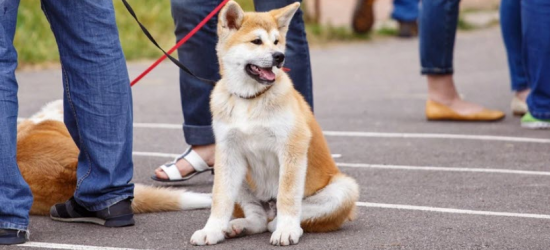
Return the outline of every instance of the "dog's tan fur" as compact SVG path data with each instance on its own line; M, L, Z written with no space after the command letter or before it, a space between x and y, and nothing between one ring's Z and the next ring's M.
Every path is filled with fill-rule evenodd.
M79 151L62 121L56 120L41 120L46 116L43 112L32 117L40 120L36 122L31 119L18 123L17 142L17 162L23 177L29 185L34 198L30 213L34 215L49 215L50 207L55 204L64 202L74 195L77 181L76 173ZM140 213L183 210L186 204L182 204L182 195L186 193L182 190L154 187L136 184L132 206L135 213ZM56 110L59 114L62 118L62 110ZM210 207L207 203L201 207Z
M205 245L216 244L224 239L241 235L273 231L271 243L275 245L297 244L303 229L307 232L324 232L336 230L346 221L352 219L359 193L357 184L353 179L341 173L332 158L321 129L304 98L295 90L288 75L274 67L275 80L269 88L244 74L239 68L256 59L240 58L249 51L251 58L255 55L264 58L258 51L269 53L284 50L286 34L290 20L298 7L298 3L265 13L243 13L237 3L230 1L220 13L218 28L219 43L217 47L222 77L211 94L211 106L216 143L216 173L213 190L213 204L210 218L203 229L196 232L190 239L193 245ZM268 224L269 217L259 204L276 198L277 217ZM260 36L264 40L261 45L249 42ZM232 212L235 219L229 222ZM245 98L241 96L252 96L255 98ZM272 38L278 39L278 45Z

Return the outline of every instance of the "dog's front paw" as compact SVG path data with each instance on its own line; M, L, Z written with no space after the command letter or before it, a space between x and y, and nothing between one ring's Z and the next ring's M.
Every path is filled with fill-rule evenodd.
M199 230L195 232L192 236L189 242L193 245L213 245L218 243L224 240L225 239L224 232L221 230L208 230L202 229L204 230Z
M281 246L285 246L289 245L298 244L300 238L303 234L303 229L298 225L296 226L284 226L280 227L272 234L270 242L272 245Z

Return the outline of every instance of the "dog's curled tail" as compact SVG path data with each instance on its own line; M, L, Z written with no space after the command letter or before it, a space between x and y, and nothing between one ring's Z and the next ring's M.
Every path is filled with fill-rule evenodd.
M185 190L169 188L148 186L140 184L135 184L134 195L134 199L132 203L132 206L134 213L147 213L151 212L174 211L198 209L211 207L212 200L210 194L205 194L190 192Z

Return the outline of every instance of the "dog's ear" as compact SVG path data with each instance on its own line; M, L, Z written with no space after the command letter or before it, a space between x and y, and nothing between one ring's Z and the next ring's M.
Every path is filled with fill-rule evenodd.
M219 17L220 23L222 28L238 30L241 27L244 16L244 12L238 3L234 1L229 1L224 7L221 11Z
M296 12L299 8L300 6L300 2L296 2L294 3L282 8L270 11L271 14L275 19L277 21L278 27L281 30L287 30L291 20Z

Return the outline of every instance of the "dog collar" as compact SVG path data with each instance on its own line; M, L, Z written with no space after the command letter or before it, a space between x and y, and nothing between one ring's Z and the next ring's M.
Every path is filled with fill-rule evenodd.
M260 96L269 90L273 85L268 85L266 88L261 91L256 93L256 94L248 96L242 96L234 93L232 93L236 96L240 98L249 100L254 99Z

